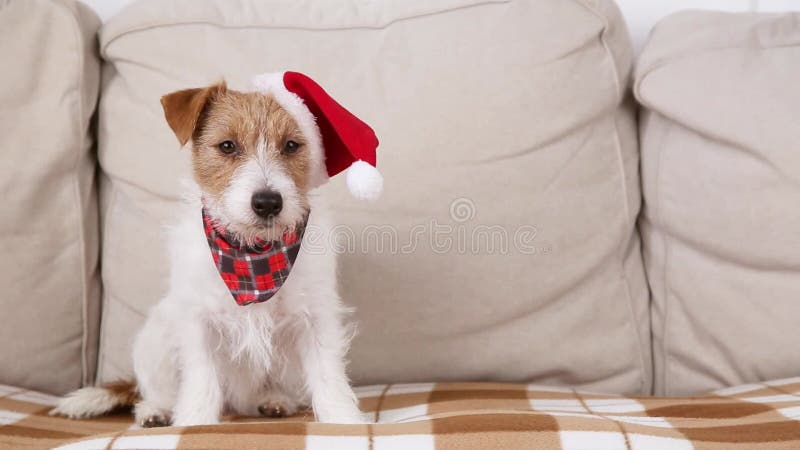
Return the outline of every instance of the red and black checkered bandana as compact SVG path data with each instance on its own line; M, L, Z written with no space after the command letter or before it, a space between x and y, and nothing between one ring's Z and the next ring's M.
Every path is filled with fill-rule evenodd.
M214 262L223 280L238 305L243 306L267 301L278 292L288 277L298 255L305 227L305 223L293 232L285 233L280 241L266 242L259 242L249 246L242 245L211 219L203 207L202 214L205 232Z

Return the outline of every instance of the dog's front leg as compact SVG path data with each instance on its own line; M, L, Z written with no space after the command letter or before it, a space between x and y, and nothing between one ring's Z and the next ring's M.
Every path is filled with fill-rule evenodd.
M318 421L333 423L365 423L365 419L358 408L358 401L348 381L345 371L345 358L347 343L342 327L337 317L324 315L310 317L304 338L298 341L304 373L311 400L313 410Z
M223 404L223 397L210 343L206 324L200 319L190 319L181 324L180 343L179 347L180 375L180 382L177 401L173 416L173 425L184 426L218 423Z

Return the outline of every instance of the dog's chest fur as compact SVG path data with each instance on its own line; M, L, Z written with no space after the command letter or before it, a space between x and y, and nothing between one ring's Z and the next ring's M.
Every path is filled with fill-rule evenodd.
M168 299L177 299L163 302L156 308L163 308L165 313L178 321L190 317L201 320L212 330L212 350L217 358L234 365L243 364L253 369L269 370L272 364L289 358L302 327L309 326L309 317L314 315L314 308L338 308L338 304L328 304L314 301L324 292L336 299L335 256L328 248L311 251L302 248L290 275L278 293L265 303L240 306L236 304L214 265L203 229L199 201L190 203L182 209L179 220L166 231L171 268ZM316 201L309 225L316 233L327 228L328 216L320 201ZM174 329L179 332L179 322Z

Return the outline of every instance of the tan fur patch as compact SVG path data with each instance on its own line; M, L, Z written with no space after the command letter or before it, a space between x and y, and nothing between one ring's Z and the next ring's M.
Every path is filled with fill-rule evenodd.
M178 139L181 145L184 145L192 135L197 125L198 120L210 96L226 91L225 83L218 84L205 88L198 88L182 90L163 96L161 100L166 120Z
M231 178L238 167L257 155L260 139L265 145L265 161L281 164L292 178L299 191L304 197L308 183L309 156L306 147L306 140L294 118L272 98L258 93L245 93L229 90L211 93L193 132L193 166L195 178L206 193L219 197L229 184ZM233 141L238 149L232 154L225 154L219 149L220 144L228 140ZM290 139L301 145L295 154L287 154L282 150Z
M103 388L110 392L117 398L120 405L123 406L133 406L140 399L137 387L135 383L131 381L117 381L103 385Z

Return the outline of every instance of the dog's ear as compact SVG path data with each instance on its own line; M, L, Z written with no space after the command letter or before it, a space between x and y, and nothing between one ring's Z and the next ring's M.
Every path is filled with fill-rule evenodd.
M199 119L208 102L216 96L225 92L227 88L225 82L220 83L204 88L187 89L175 92L162 96L161 101L165 116L167 122L175 134L182 146L191 138L198 124Z

